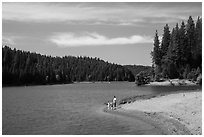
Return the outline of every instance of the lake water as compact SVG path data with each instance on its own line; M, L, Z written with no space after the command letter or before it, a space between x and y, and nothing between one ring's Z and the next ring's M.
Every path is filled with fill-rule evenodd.
M159 131L153 130L149 125L138 120L137 123L132 123L130 119L124 119L120 117L109 114L103 113L101 109L106 101L111 100L114 95L116 96L118 100L129 96L138 95L156 94L165 92L172 93L184 90L201 89L201 87L137 87L134 83L126 82L113 82L109 83L81 83L61 85L34 86L20 87L8 87L2 88L2 133L5 134L55 134L59 135L68 134L102 134L106 135L111 134L159 134Z

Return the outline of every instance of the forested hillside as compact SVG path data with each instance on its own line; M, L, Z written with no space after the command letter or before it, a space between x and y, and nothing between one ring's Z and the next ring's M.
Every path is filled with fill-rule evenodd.
M183 20L179 26L178 22L174 28L173 28L171 32L169 27L168 24L165 25L164 30L161 41L159 41L159 37L157 31L156 32L154 42L154 48L152 53L152 59L154 71L154 77L156 81L162 77L165 78L180 78L195 79L201 74L202 66L202 20L199 16L196 22L192 19L191 15L185 24Z
M144 71L145 72L149 72L149 74L152 70L152 67L150 66L134 65L127 65L123 66L130 70L133 74L135 76L141 72Z
M134 81L135 78L131 71L127 68L121 65L114 64L106 62L98 58L82 57L64 56L66 57L54 57L37 54L9 48L9 47L3 45L2 52L2 71L3 85L20 85L43 84L67 83L69 83L76 81Z

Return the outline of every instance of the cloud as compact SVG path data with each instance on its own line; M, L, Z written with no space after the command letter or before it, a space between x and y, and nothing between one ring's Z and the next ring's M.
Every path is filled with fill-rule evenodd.
M6 33L8 34L4 33L6 34L2 34L2 44L5 45L16 45L18 40L26 39L27 37L27 36L13 35Z
M14 38L3 36L2 39L2 44L5 45L14 45L15 44L14 39Z
M134 35L129 37L123 37L109 38L107 37L94 32L95 33L90 33L86 32L86 33L79 34L71 33L57 33L49 38L49 41L56 44L61 47L71 47L88 46L93 46L110 45L121 45L130 44L147 43L152 43L153 41L153 39L151 37L147 36Z
M26 22L63 22L75 24L77 23L86 24L95 24L118 25L136 25L140 23L147 22L153 23L161 21L164 22L167 20L173 22L176 20L186 18L190 15L202 15L202 3L198 4L192 3L24 3L13 3L9 2L9 3L4 2L2 8L2 20L8 20Z

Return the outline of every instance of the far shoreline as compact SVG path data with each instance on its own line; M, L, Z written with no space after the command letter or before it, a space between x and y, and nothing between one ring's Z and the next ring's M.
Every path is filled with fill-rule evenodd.
M168 79L163 81L158 82L154 81L155 82L150 82L149 84L145 84L145 86L193 86L200 85L195 82L187 79Z
M76 84L80 83L85 84L102 83L108 83L108 84L112 83L123 82L134 83L136 86L135 82L131 81L75 81L71 82L63 83L58 82L60 83L56 83L40 84L21 84L23 85L19 84L11 84L3 85L2 83L2 87L20 87L37 86L44 86L59 85L72 84ZM195 82L193 82L187 79L169 79L167 80L158 82L154 81L149 83L150 84L139 85L142 86L202 86L200 85Z
M59 85L74 84L92 84L97 83L95 84L100 83L109 83L107 84L121 82L135 83L131 81L132 82L126 81L72 81L74 82L64 83L55 83L41 84L21 84L23 85L19 84L12 84L2 85L2 87L23 87L38 86L46 86Z

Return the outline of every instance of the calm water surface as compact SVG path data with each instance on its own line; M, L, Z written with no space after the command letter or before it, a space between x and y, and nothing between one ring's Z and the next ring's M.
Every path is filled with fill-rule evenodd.
M60 135L65 134L158 134L157 131L151 129L151 127L141 121L134 121L137 123L130 122L131 120L121 118L118 116L103 113L101 109L106 101L111 100L114 95L116 96L118 100L129 96L136 95L156 94L165 92L172 93L184 90L201 89L201 87L137 87L134 83L122 82L115 82L111 83L81 83L62 85L40 86L16 87L7 87L2 89L2 134L56 134Z

